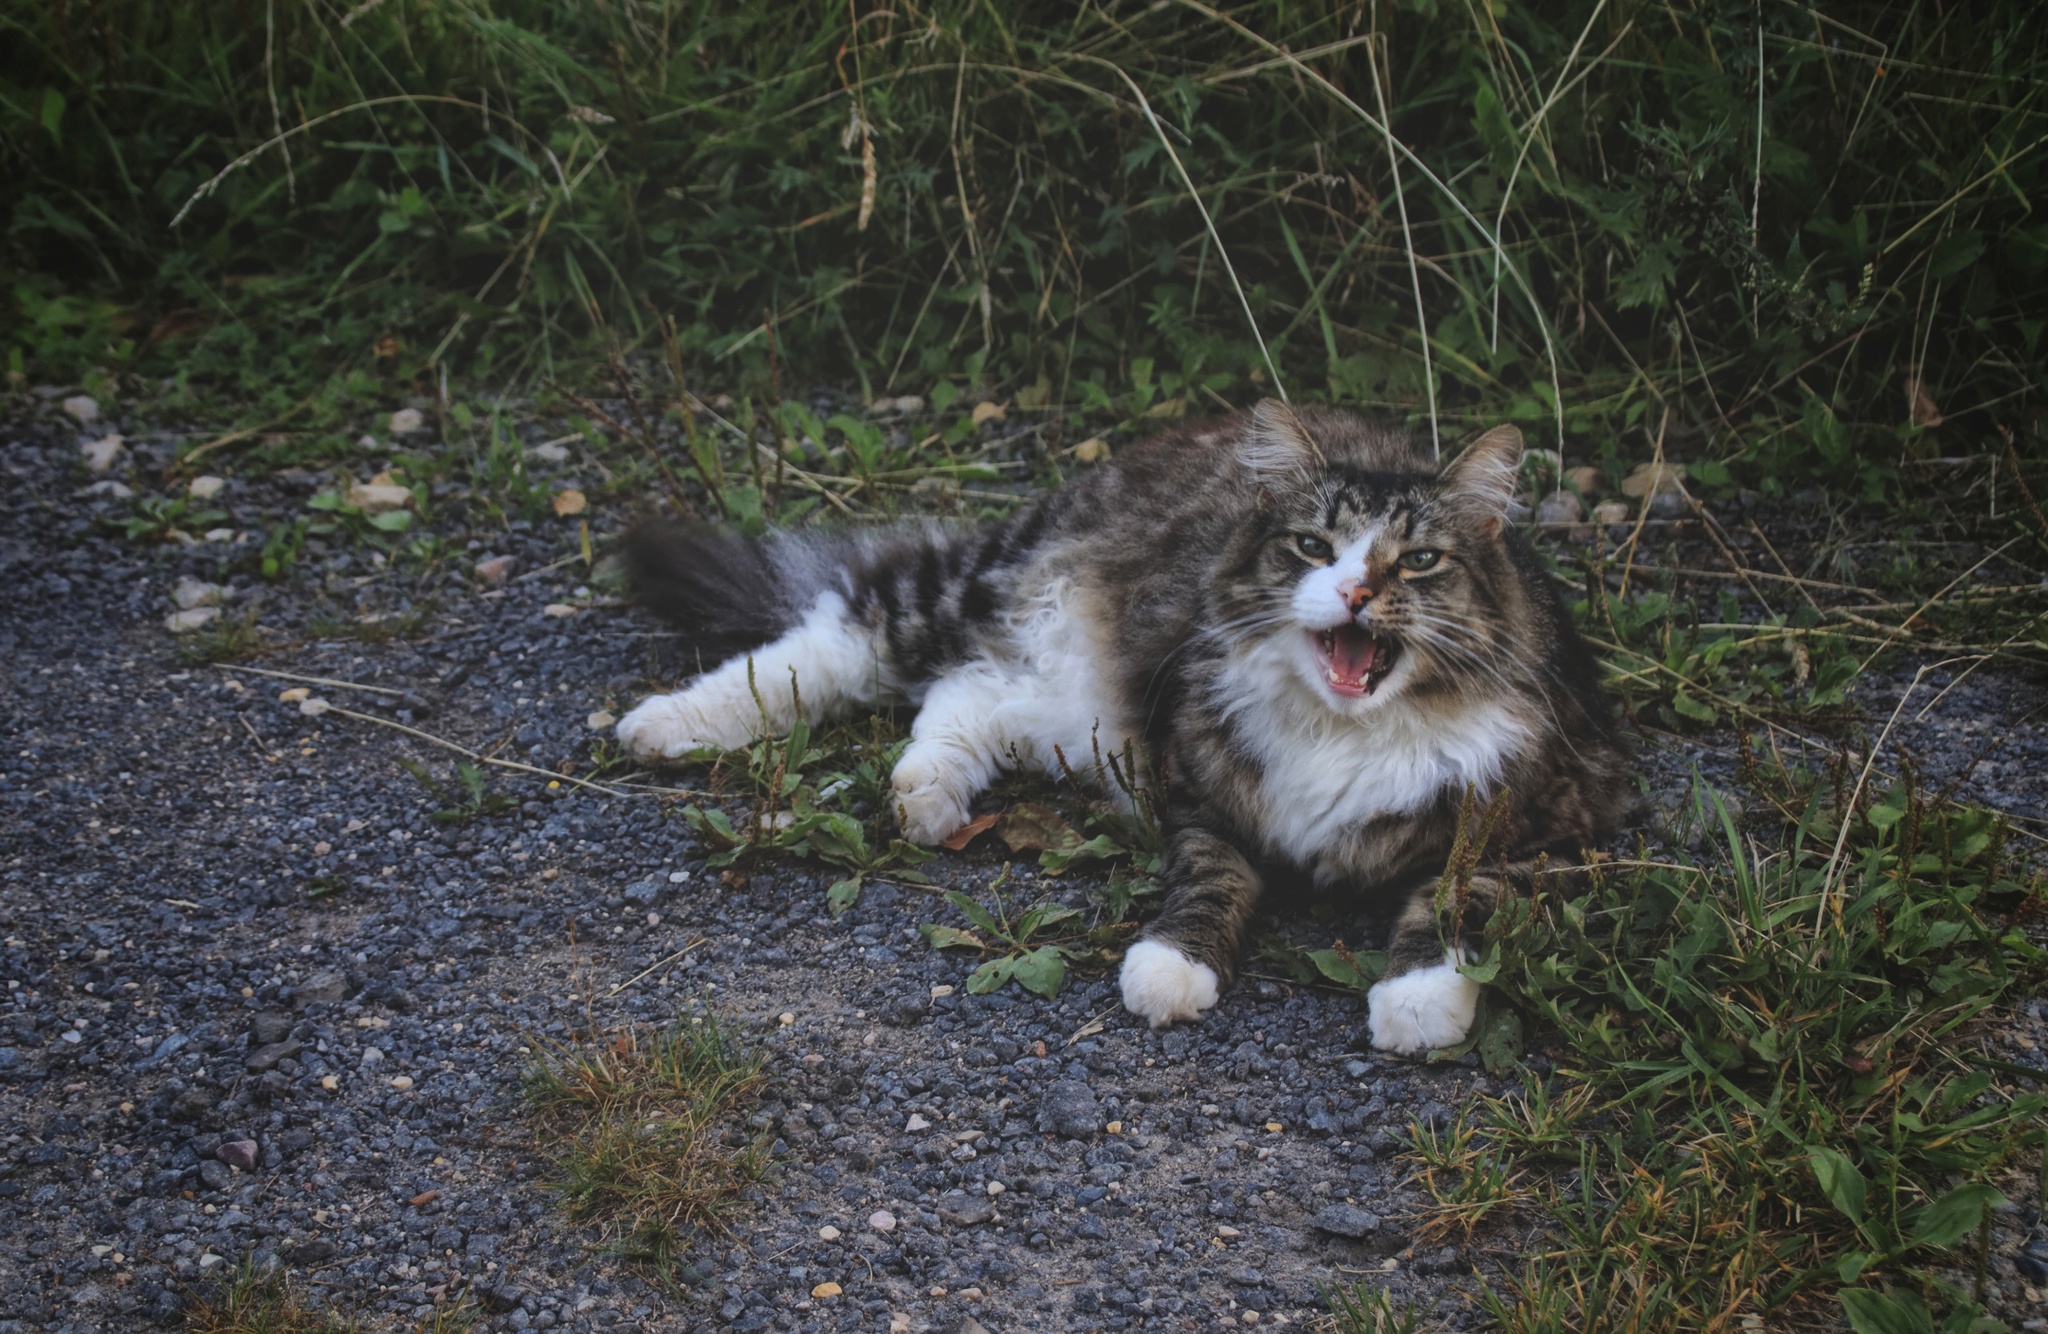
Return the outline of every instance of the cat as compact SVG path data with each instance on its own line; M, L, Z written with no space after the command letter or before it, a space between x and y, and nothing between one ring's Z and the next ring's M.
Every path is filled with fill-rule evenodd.
M1459 1043L1473 1025L1480 986L1459 970L1464 942L1542 855L1574 856L1612 833L1628 792L1627 753L1598 672L1540 561L1508 521L1524 444L1512 425L1490 429L1439 470L1401 433L1352 413L1265 401L1248 411L1153 436L1011 516L974 530L927 524L748 541L701 529L642 526L628 540L629 561L644 600L684 628L703 673L683 691L648 698L617 725L622 744L644 761L676 760L701 747L730 748L793 725L900 700L919 707L892 781L905 838L934 844L968 823L972 801L1005 767L1064 773L1116 752L1148 755L1164 837L1165 906L1126 953L1120 977L1123 1005L1156 1028L1200 1016L1232 980L1248 922L1268 880L1291 875L1393 911L1387 971L1368 991L1368 1032L1375 1048L1408 1055ZM1485 860L1451 903L1436 887L1465 805L1477 801L1494 816Z

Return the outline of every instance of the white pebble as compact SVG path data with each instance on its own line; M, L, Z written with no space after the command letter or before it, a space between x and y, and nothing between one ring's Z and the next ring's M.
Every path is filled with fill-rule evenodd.
M887 1210L878 1210L869 1216L868 1223L871 1229L885 1233L893 1231L898 1223L895 1216Z
M1000 1195L1006 1191L1006 1186L1002 1181L990 1180L986 1186L986 1193L992 1197Z
M172 600L179 609L186 610L206 606L217 606L227 600L227 590L220 585L199 580L187 576L180 579L172 592Z
M818 1229L818 1235L820 1239L828 1242L836 1240L842 1235L840 1229L828 1224Z
M606 730L614 726L617 720L610 711L600 710L587 715L586 724L590 730L599 731Z
M82 459L90 471L97 473L106 472L114 466L125 452L125 443L121 435L115 434L81 444L79 448Z
M63 399L61 405L63 411L81 424L91 424L99 419L99 405L91 396L77 395Z
M424 425L423 415L418 409L409 407L394 411L389 421L389 431L394 435L403 435L421 430Z
M213 498L226 487L226 479L212 475L202 475L192 479L187 487L188 495L195 499L204 500Z
M323 715L330 710L331 706L325 699L317 697L311 697L300 702L298 706L299 713L304 716L315 717Z
M920 1114L912 1113L908 1118L905 1125L905 1130L912 1133L928 1129L931 1123Z

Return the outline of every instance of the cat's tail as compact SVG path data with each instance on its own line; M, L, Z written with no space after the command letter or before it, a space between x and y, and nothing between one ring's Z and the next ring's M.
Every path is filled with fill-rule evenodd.
M704 526L645 523L631 530L624 545L629 572L640 601L677 626L684 634L684 656L701 672L772 643L805 625L822 603L835 597L844 628L866 640L869 660L900 688L919 685L968 655L974 635L1002 603L1002 580L1031 546L1043 521L1026 512L988 527L972 529L935 524L908 524L868 530L782 534L752 540Z

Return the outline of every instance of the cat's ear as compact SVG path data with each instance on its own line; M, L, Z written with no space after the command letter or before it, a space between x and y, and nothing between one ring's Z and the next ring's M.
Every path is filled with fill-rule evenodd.
M1481 518L1491 534L1500 531L1515 492L1520 463L1524 450L1524 439L1520 429L1511 424L1494 427L1473 441L1442 472L1446 494Z
M1250 425L1238 448L1239 461L1261 482L1266 484L1307 479L1323 466L1323 453L1293 409L1282 400L1263 398L1252 410Z

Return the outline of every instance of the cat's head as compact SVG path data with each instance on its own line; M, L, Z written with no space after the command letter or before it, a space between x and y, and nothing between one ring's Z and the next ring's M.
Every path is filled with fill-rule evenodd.
M1520 430L1505 425L1486 432L1439 469L1412 448L1406 437L1347 414L1294 409L1269 399L1254 410L1236 453L1259 497L1254 519L1222 571L1219 605L1224 633L1246 644L1335 712L1358 718L1406 698L1513 694L1528 675L1517 667L1515 635L1528 629L1525 586L1506 548L1507 519L1523 448ZM1525 642L1521 651L1542 658L1548 646Z

